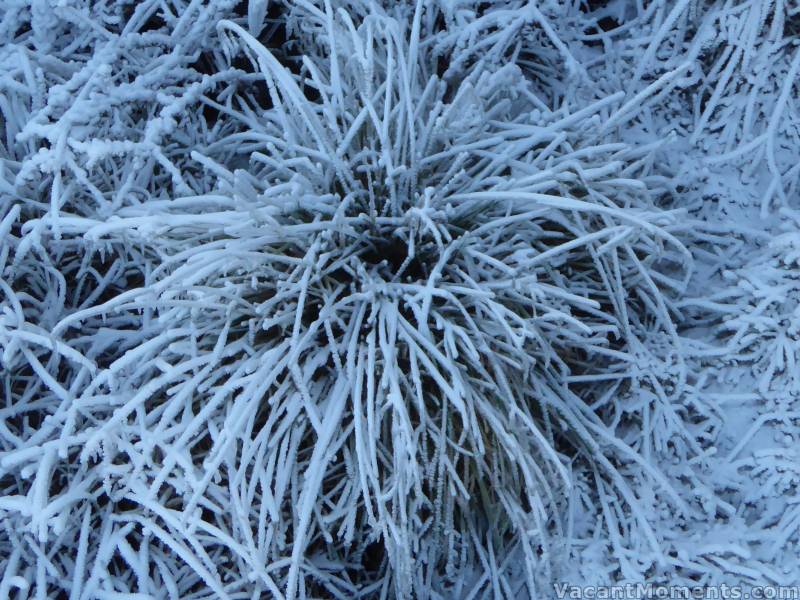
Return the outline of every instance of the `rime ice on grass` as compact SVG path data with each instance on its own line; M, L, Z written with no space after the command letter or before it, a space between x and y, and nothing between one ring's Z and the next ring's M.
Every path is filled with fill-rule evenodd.
M797 15L786 3L607 2L240 2L45 2L18 2L0 12L0 365L3 421L0 427L0 596L94 598L130 594L168 598L545 597L579 554L585 567L612 582L685 572L694 563L729 574L715 559L729 549L689 552L670 532L676 527L700 527L731 506L706 489L702 475L720 418L680 328L684 295L699 248L714 238L691 214L662 152L692 115L691 144L728 115L718 163L763 152L771 177L764 212L787 200L797 174L782 162L797 62L787 50ZM746 80L751 66L777 52L789 78L770 94L756 81L741 112L732 82ZM767 305L738 299L753 309L738 319L735 350L773 348L774 338L749 332ZM680 101L672 137L637 140ZM746 37L716 33L723 22Z

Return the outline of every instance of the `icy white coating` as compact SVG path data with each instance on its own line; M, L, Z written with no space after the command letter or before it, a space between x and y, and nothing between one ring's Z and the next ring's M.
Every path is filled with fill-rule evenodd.
M800 585L800 365L800 8L794 0L42 0L4 0L0 6L0 598L281 598L552 598L555 584Z

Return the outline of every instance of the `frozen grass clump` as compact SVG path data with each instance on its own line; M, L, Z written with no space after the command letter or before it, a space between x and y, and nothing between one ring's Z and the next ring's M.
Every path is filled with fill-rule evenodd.
M5 397L0 462L4 587L79 598L135 593L174 597L505 597L546 595L571 550L578 508L604 524L608 557L627 578L665 566L664 534L654 529L652 511L692 511L655 465L669 447L684 458L700 452L689 408L679 405L689 380L675 321L692 266L692 224L685 211L669 209L675 184L655 163L657 144L640 147L623 142L617 132L678 80L633 95L596 93L572 46L595 16L574 5L420 3L298 2L286 6L252 0L246 4L95 3L55 7L57 21L34 9L4 14L3 95L0 340Z

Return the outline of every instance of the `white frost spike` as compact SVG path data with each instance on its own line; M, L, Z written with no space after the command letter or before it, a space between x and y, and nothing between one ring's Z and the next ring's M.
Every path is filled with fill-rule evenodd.
M269 0L248 0L248 11L247 15L248 19L248 29L251 35L258 37L265 25L265 19L267 12Z

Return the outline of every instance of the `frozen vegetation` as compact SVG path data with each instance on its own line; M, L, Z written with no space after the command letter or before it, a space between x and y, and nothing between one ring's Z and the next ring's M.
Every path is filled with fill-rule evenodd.
M137 599L380 598L459 599L552 598L555 583L583 584L800 585L800 73L800 6L787 0L2 0L0 21L0 598Z

